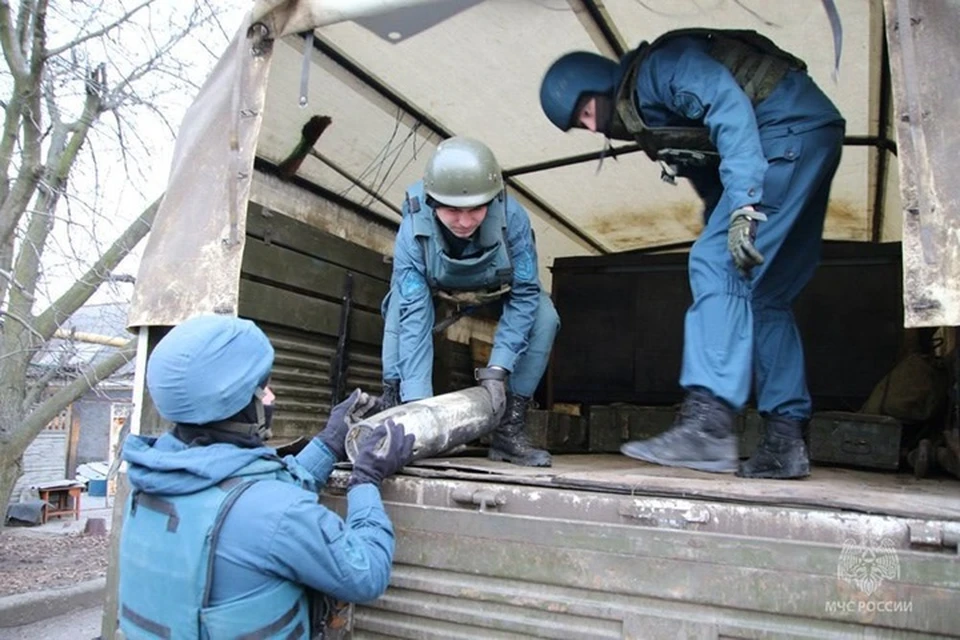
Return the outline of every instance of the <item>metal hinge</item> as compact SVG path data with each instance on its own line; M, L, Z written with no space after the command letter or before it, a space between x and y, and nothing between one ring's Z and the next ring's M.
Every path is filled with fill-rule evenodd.
M919 521L908 524L910 546L936 547L949 548L960 551L960 523L953 522L925 521Z
M451 496L455 503L479 506L478 512L483 512L490 508L496 508L506 504L506 499L501 493L488 490L473 490L463 487L453 489Z
M711 512L705 507L692 507L687 509L649 506L640 501L632 500L622 500L619 505L618 512L620 516L640 521L645 526L659 527L677 529L684 529L693 524L705 524L711 521Z

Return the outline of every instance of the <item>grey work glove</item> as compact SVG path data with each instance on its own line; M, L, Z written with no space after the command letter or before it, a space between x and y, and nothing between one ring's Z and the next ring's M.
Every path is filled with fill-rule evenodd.
M367 483L379 486L384 479L394 474L411 461L416 437L412 434L405 434L403 425L389 419L371 432L361 443L353 464L353 470L347 482L348 490L354 486Z
M475 379L490 393L494 412L498 421L502 418L506 405L506 400L507 392L506 383L509 372L504 368L497 366L487 366L489 367L475 369Z
M741 208L734 211L731 215L728 231L728 249L739 272L745 277L749 277L751 268L764 262L764 258L755 247L757 228L758 221L767 221L767 216L761 212L746 208Z
M316 436L334 455L338 461L346 461L345 440L349 428L367 416L376 405L377 398L362 391L358 388L346 399L333 407L325 428Z

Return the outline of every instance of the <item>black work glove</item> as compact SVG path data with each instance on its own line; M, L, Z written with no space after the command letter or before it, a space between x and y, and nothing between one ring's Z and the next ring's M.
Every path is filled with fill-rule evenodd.
M375 398L376 402L375 406L371 412L371 414L379 413L386 410L402 404L400 396L400 380L388 380L383 382L382 394Z
M487 366L489 367L475 369L475 379L490 393L493 407L497 420L502 418L506 405L507 390L506 385L508 374L507 370L498 366Z
M388 419L385 423L380 425L361 443L353 464L353 471L347 482L347 489L360 484L370 483L379 487L383 479L397 472L411 460L415 441L414 434L405 434L403 425Z
M728 230L728 249L739 272L745 277L749 277L751 268L764 262L764 258L755 247L757 228L758 221L767 221L767 216L761 212L746 208L739 208L732 213Z
M376 397L363 392L358 388L345 400L333 407L325 428L316 436L335 456L338 461L343 461L347 459L345 448L345 438L350 427L364 418L375 407Z

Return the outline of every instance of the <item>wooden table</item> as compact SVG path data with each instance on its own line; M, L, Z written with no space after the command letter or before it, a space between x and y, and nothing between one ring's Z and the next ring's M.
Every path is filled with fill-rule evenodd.
M42 511L41 524L45 524L50 516L59 516L71 514L78 520L81 506L81 493L83 485L71 480L60 481L43 483L36 485L40 498L45 504Z

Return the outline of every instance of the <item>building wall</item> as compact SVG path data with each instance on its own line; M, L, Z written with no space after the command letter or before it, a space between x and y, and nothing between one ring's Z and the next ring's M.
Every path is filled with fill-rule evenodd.
M88 462L108 461L112 416L111 407L117 403L130 403L132 399L132 388L115 388L89 392L65 411L46 428L38 436L24 452L23 473L15 485L13 499L17 500L22 492L39 483L74 478L77 466ZM69 453L71 425L78 433L74 436L76 440L76 458L71 465Z
M111 417L111 405L115 403L128 403L132 401L132 389L112 389L104 391L89 392L73 405L73 422L80 429L77 447L76 464L108 460L109 456Z
M65 478L65 472L67 453L69 414L69 409L64 412L39 434L26 450L23 459L23 473L15 485L12 497L14 501L18 500L21 492L40 483L61 480Z

